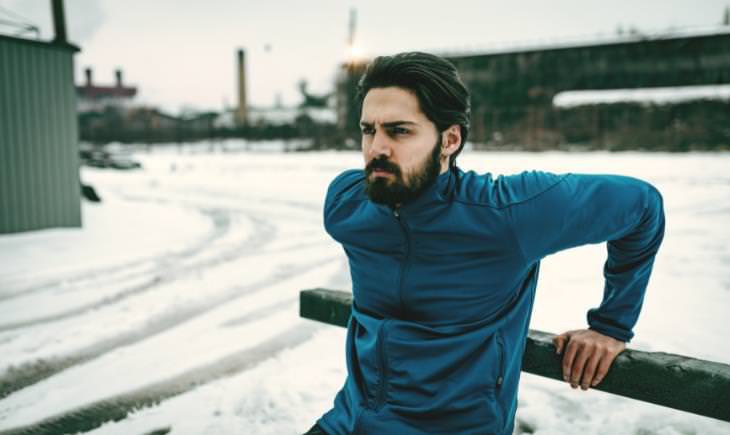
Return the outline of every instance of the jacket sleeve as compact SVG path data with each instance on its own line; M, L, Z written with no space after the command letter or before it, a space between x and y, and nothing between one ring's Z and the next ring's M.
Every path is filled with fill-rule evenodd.
M629 341L633 336L632 330L638 318L655 257L663 238L665 223L662 197L655 187L644 181L629 177L613 175L586 175L570 174L562 175L534 172L522 175L520 191L528 193L523 198L511 205L509 209L517 241L527 262L532 263L554 252L580 245L607 241L608 257L604 266L605 288L600 307L589 310L587 316L589 328L622 341Z
M334 209L339 201L351 191L353 187L362 182L364 178L364 174L363 170L351 169L343 172L334 178L328 187L324 203L323 211L325 227L329 233L329 226L333 209Z

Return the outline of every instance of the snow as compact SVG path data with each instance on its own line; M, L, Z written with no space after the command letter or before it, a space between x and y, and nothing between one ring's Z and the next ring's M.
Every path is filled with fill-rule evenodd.
M567 108L585 105L625 103L660 104L668 104L699 100L715 100L726 101L730 100L730 85L704 85L698 86L663 87L627 89L563 91L555 95L552 103L557 107Z
M349 273L342 249L327 237L322 226L321 207L327 184L342 169L361 166L361 157L355 152L279 153L270 144L221 147L208 144L147 150L140 146L133 155L145 168L137 172L82 168L82 179L95 187L105 201L100 204L83 203L84 229L54 229L0 237L0 387L13 386L5 398L0 388L0 432L70 415L131 398L145 403L118 421L105 421L89 434L141 434L164 429L173 434L294 434L304 432L329 408L345 377L344 330L298 317L298 291L315 287L349 289ZM498 174L538 168L555 172L618 173L643 178L657 186L664 196L668 231L654 270L632 348L676 353L730 363L725 310L730 304L730 177L727 173L730 154L562 153L466 152L460 159L462 168ZM518 426L537 434L721 434L730 431L730 424L591 390L573 390L566 384L523 373L517 417ZM553 255L543 261L531 328L557 333L585 326L585 311L601 302L604 245L589 245Z

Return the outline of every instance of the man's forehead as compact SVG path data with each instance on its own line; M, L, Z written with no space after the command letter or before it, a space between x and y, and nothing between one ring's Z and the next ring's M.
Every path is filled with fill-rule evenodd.
M421 112L417 97L411 91L396 87L388 87L384 88L376 88L369 90L363 101L361 117L361 122L369 124L378 124L401 123L405 122L415 124L420 124L427 120L424 114Z

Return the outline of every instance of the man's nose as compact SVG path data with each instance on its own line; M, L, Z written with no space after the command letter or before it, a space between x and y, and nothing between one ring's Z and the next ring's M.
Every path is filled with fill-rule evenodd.
M391 156L391 144L387 135L380 131L376 131L374 135L371 144L370 151L371 157L378 157L382 156L389 157Z

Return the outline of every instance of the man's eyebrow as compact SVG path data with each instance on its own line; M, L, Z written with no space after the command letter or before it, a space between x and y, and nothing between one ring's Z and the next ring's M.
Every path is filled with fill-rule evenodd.
M412 121L398 120L397 121L393 121L387 122L382 123L382 126L386 128L390 128L398 126L407 125L417 125L417 123ZM359 125L366 127L372 127L373 123L365 121L361 121Z

